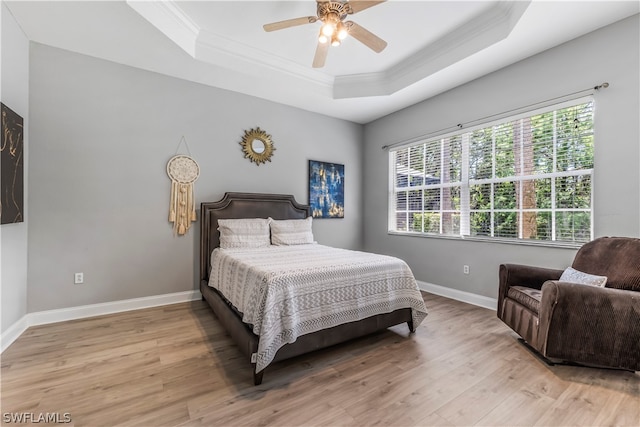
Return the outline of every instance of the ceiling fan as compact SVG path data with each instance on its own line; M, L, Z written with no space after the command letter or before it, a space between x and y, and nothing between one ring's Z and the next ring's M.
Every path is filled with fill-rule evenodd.
M324 66L330 45L335 46L340 45L341 41L350 35L377 53L381 52L387 46L387 42L375 35L353 21L345 21L346 17L384 2L387 0L378 1L356 0L340 0L336 1L324 0L317 0L317 16L302 17L266 24L262 27L268 32L321 21L322 25L313 62L313 68L320 68Z

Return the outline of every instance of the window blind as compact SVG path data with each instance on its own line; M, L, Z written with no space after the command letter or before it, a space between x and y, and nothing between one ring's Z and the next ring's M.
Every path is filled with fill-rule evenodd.
M393 219L389 218L390 230L398 232L571 242L585 242L592 238L592 178L594 161L593 100L589 98L572 104L505 119L501 122L477 126L473 129L445 136L417 142L412 145L390 151L391 181L390 203Z

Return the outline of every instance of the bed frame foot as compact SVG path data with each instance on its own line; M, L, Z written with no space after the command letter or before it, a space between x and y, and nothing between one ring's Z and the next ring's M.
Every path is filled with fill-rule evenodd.
M415 333L415 331L414 324L412 320L408 321L407 322L407 323L410 333Z
M255 372L255 366L254 368L253 375L254 385L257 386L261 384L263 379L264 370L258 373Z

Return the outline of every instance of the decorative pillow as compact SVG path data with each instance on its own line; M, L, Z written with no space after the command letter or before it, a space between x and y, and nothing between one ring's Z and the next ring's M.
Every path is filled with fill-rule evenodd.
M574 269L572 267L568 267L563 273L558 281L590 285L604 287L607 281L607 276L601 276L588 274Z
M224 249L239 248L257 248L270 246L270 230L269 225L271 220L262 218L251 218L247 219L218 219L218 229L220 233L220 247Z
M310 244L314 243L314 237L312 231L312 217L308 217L305 219L279 220L271 220L271 244L276 245L289 245Z

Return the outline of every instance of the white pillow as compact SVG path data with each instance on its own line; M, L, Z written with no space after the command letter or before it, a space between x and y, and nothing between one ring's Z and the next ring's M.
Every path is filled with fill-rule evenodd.
M308 217L305 219L278 220L271 219L271 243L274 245L289 245L310 244L315 243L312 231L312 217Z
M566 282L589 285L604 287L607 281L607 276L601 276L588 274L574 269L572 267L568 267L563 273L558 281Z
M220 233L220 247L224 249L239 248L258 248L270 246L270 219L258 218L250 218L246 219L218 219L218 229Z

